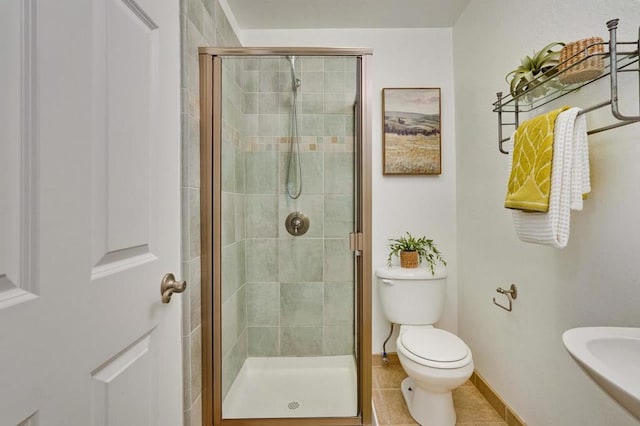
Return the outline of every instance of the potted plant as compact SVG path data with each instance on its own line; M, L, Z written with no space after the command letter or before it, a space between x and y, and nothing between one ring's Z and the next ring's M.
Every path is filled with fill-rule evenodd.
M417 268L422 261L425 261L432 274L435 274L435 265L439 262L446 267L446 262L432 240L428 239L424 236L417 238L413 237L409 232L406 232L406 237L402 237L395 239L390 239L390 250L387 261L389 267L391 266L393 256L400 256L401 267L406 268Z
M561 49L565 44L561 42L553 42L544 47L539 51L534 53L533 57L526 56L521 61L521 65L507 74L504 79L510 84L510 93L514 97L527 93L526 97L529 101L533 99L544 95L552 87L559 87L561 84L552 82L544 83L553 78L558 72L558 67ZM560 46L558 50L553 49Z

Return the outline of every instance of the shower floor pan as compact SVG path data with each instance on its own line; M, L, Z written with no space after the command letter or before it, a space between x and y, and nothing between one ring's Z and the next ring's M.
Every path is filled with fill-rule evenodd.
M290 357L248 358L243 365L223 402L223 418L231 419L237 418L326 417L348 417L357 415L357 383L356 364L353 356L326 356L321 357Z

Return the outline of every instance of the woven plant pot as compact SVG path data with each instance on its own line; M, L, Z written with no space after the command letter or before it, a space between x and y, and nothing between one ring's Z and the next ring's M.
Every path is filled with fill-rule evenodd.
M603 55L589 56L600 53L604 53L605 50L602 37L592 37L566 44L563 48L560 55L560 64L558 67L558 78L562 83L569 84L582 82L594 79L604 72L604 60Z
M418 251L400 251L400 264L402 268L417 268L419 263Z

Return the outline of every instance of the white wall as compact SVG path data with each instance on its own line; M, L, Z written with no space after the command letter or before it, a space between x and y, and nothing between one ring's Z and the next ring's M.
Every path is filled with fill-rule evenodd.
M502 207L505 193L507 157L497 152L497 116L490 110L497 90L508 91L503 76L519 64L519 59L552 41L571 41L596 35L608 38L605 23L608 19L621 17L619 40L635 40L640 22L640 3L636 0L566 0L562 2L551 0L476 0L471 3L454 27L454 67L455 71L458 190L459 332L472 349L477 369L531 426L640 425L592 382L564 350L560 335L568 328L591 325L640 326L640 226L637 221L640 216L640 123L589 137L593 189L583 212L573 213L569 246L562 250L522 243L515 236L508 211ZM586 106L606 99L606 87L600 85L582 89L579 94L564 97L563 104ZM518 284L519 294L511 314L492 305L495 287ZM622 95L637 100L638 88L627 79L621 82ZM601 111L587 115L589 127L604 122L609 114Z
M456 197L456 183L452 30L448 29L390 29L320 30L259 30L243 31L240 35L243 46L298 46L367 47L373 48L373 84L374 94L373 117L373 265L385 265L388 250L387 239L402 235L405 231L434 238L449 264L448 298L443 319L439 325L455 333L457 326ZM381 90L385 87L440 87L442 96L442 176L382 177ZM388 334L389 325L382 315L374 284L373 317L373 353L382 353L382 343ZM387 351L395 351L395 337L387 347Z

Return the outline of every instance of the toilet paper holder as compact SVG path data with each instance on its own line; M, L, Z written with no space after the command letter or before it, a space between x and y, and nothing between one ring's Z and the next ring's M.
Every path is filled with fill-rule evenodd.
M497 306L503 309L508 312L512 312L512 303L517 297L517 288L515 284L511 284L510 289L506 290L500 287L496 289L497 292L506 296L508 301L508 307L505 306L497 302L495 296L493 299L493 303Z

